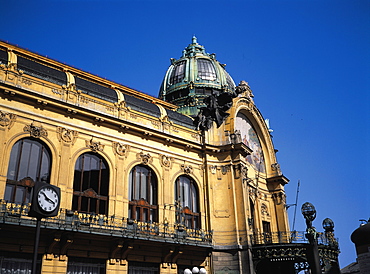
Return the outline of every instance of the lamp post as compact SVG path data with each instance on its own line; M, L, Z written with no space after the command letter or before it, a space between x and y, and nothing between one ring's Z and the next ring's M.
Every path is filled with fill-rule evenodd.
M327 241L328 246L333 249L338 250L338 243L334 236L334 222L329 218L325 218L323 221L322 225L325 231L325 237ZM336 260L331 259L327 258L325 261L325 273L338 274L340 274L340 270L338 261Z
M317 238L317 233L315 227L312 226L312 222L316 217L316 209L311 203L307 202L302 205L301 211L306 221L306 226L307 226L305 235L309 242L309 244L307 248L307 258L312 274L320 274L322 273L320 264L320 260L318 251Z

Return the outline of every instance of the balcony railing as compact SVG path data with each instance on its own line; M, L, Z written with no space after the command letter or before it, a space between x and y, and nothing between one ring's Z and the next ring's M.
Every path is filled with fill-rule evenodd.
M190 229L178 224L139 222L126 218L119 218L114 216L109 216L98 214L78 213L80 212L63 209L60 209L59 215L55 217L41 219L41 227L44 228L96 234L147 240L172 242L176 243L209 247L212 245L212 231L207 231L200 229ZM10 203L0 199L0 223L28 226L36 226L36 219L28 216L29 204L24 204Z
M302 231L279 231L281 232L259 233L255 233L250 236L252 245L262 245L275 244L298 243L309 243L305 236L306 232ZM317 232L317 238L318 244L329 245L332 240L327 238L323 232Z

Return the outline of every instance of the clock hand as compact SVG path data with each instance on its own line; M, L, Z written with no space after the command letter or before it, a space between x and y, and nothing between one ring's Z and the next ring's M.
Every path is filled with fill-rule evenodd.
M43 191L42 193L45 197L47 201L55 205L55 202L48 197Z

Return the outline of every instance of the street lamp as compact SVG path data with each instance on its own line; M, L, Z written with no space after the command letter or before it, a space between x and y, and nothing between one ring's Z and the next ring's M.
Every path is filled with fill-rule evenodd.
M316 209L311 203L307 202L302 205L301 210L302 213L306 221L306 226L307 226L305 235L309 242L309 244L307 247L307 259L309 263L311 270L312 274L322 274L321 270L320 261L317 242L317 235L316 230L312 225L313 220L316 218Z
M333 232L334 230L334 222L329 218L325 218L323 221L322 225L326 233L327 232Z
M335 250L339 250L338 245L338 243L334 236L334 222L329 218L325 218L323 221L322 225L325 231L325 237L328 245ZM325 273L332 273L334 274L341 273L340 270L338 261L334 259L327 258L324 260L325 266Z

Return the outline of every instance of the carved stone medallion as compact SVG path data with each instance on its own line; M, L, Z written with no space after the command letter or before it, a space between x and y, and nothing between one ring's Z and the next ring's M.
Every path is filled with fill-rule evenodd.
M73 130L68 129L61 127L57 127L57 136L59 141L64 141L62 142L74 144L77 138L78 134L78 132Z
M172 166L172 162L173 158L165 155L161 155L160 157L161 161L160 162L163 167L170 168Z
M92 150L94 152L100 151L100 152L104 150L104 145L97 141L94 141L92 138L90 141L86 140L86 146Z
M15 114L10 113L2 111L0 111L0 126L11 128L11 127L14 123L16 119L17 115Z
M126 156L126 154L128 151L130 146L128 145L123 144L118 142L113 142L113 152L118 155L121 156Z
M193 171L193 167L191 165L187 165L183 164L181 166L181 170L186 174L191 174Z
M152 161L152 158L150 154L148 153L144 153L142 150L139 155L139 157L141 160L142 164L147 165Z
M41 126L36 126L32 123L31 125L26 125L24 128L24 132L29 132L31 137L37 138L44 137L44 138L48 136L48 133L46 129L45 129Z

